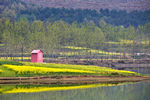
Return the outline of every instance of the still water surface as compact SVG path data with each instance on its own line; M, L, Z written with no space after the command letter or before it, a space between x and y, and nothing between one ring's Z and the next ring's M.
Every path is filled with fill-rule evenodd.
M0 85L0 100L150 100L150 82L137 82L139 83L114 84L108 84L90 85L84 85L78 86L80 85L74 86L36 86L20 85L22 86L17 85L13 86L9 85L9 86L4 85ZM23 93L20 92L25 92Z

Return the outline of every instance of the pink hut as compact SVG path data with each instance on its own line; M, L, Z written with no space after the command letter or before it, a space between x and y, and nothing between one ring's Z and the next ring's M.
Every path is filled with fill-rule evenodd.
M31 53L31 62L38 63L43 63L43 52L40 50L33 50Z

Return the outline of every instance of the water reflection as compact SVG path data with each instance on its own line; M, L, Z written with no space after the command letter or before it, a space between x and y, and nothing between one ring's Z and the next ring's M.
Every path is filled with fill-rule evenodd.
M80 89L87 88L101 87L110 86L116 86L126 84L124 83L102 83L100 84L86 84L78 85L80 84L66 85L0 85L0 92L1 94L16 93L29 93L38 92L49 91L53 91L68 90Z
M7 87L1 86L1 88L0 90L2 94L0 94L0 100L150 100L150 82L139 82L141 83L129 84L114 84L108 85L104 84L94 85L86 85L62 86L42 86L42 88L48 87L46 88L51 88L60 87L58 88L65 87L76 87L76 89L60 90L62 89L55 91L50 91L27 93L11 93L5 94L4 91L11 91L14 89L19 89L19 87L26 89L31 89L31 87L34 89L35 86L23 86L17 85L19 86L10 86L9 89L7 85ZM38 85L36 88L40 88Z

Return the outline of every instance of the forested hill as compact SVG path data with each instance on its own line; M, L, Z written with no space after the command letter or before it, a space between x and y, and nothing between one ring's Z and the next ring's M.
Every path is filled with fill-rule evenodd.
M23 2L20 2L20 0L0 0L0 17L3 18L8 18L14 21L15 20L19 20L23 18L30 20L28 21L40 20L45 22L47 21L54 22L60 20L62 20L70 24L74 22L83 23L88 21L92 21L93 22L97 25L99 25L99 23L102 19L103 20L108 23L111 24L119 26L120 25L127 27L131 25L136 27L139 25L143 25L149 22L150 22L150 10L142 11L137 11L127 12L123 10L119 10L119 11L116 10L100 9L99 12L95 10L85 9L75 9L57 8L49 8L47 7L45 8L33 5L27 4ZM44 0L43 1L44 3Z
M12 19L11 20L16 18L19 14L21 10L25 10L27 8L25 3L21 2L18 0L0 0L0 17L8 18Z
M97 10L102 9L108 9L113 10L111 9L122 10L132 11L135 10L145 10L150 9L150 0L20 0L25 2L27 3L39 5L43 7L49 7L62 8L62 7L66 8L70 8L79 9L77 8L86 9L93 9Z

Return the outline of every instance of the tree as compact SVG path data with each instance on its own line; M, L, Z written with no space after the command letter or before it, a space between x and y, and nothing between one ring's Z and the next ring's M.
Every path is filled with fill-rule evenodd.
M13 52L15 48L13 46L15 43L14 39L15 41L15 39L13 27L13 24L9 21L11 20L7 19L6 20L4 24L3 38L4 48L5 46L5 52L7 56L7 57L12 55Z
M144 25L144 30L148 39L149 43L149 50L150 48L150 22Z

